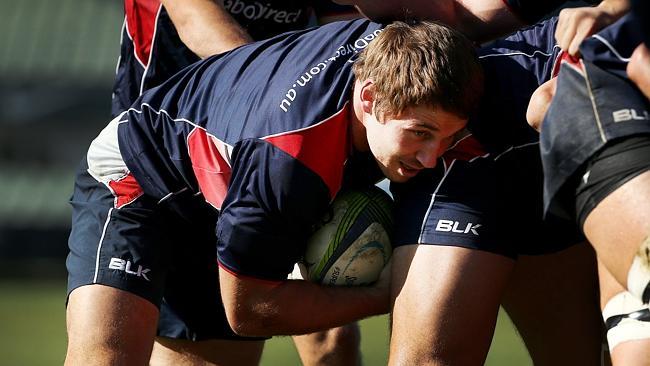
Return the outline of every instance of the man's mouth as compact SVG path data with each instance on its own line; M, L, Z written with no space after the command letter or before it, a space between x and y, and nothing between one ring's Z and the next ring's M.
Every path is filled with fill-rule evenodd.
M418 173L418 172L423 169L420 167L416 167L412 165L404 163L405 162L400 162L401 167L404 173L405 173L408 175L414 175Z

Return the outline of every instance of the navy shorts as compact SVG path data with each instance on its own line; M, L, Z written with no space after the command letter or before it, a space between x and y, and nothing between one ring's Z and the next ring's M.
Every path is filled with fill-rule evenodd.
M648 101L628 79L625 70L628 60L634 49L642 40L640 28L629 15L621 19L601 32L583 42L580 49L583 59L563 61L558 77L556 93L545 117L540 138L542 159L544 171L544 208L547 215L571 220L575 220L575 184L582 167L610 142L626 137L650 133L650 110Z
M73 220L69 243L70 252L66 262L68 273L68 295L77 287L92 284L101 284L124 290L142 297L161 308L157 335L167 337L194 340L217 339L253 339L236 336L228 324L219 291L215 230L217 212L206 204L203 197L179 196L177 200L184 200L183 205L192 207L196 215L190 218L180 216L168 207L139 192L137 184L127 176L122 181L121 191L131 195L126 199L116 196L117 186L111 185L111 189L90 175L85 160L77 174L71 203L73 208Z
M396 204L395 246L418 244L453 246L485 251L514 258L520 255L539 255L558 251L581 241L582 237L571 224L560 221L546 221L542 219L542 174L538 142L510 148L500 154L482 154L469 159L449 159L450 154L433 169L427 169L406 183L390 185Z

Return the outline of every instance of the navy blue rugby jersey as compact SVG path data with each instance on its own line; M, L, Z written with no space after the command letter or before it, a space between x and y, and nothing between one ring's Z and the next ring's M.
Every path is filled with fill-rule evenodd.
M349 130L350 102L353 85L352 62L360 51L381 32L383 25L361 20L333 23L307 31L298 31L241 47L227 53L209 58L189 66L158 87L145 92L119 119L118 136L121 157L137 182L136 191L140 189L191 219L191 207L181 204L184 196L202 194L208 203L220 210L217 231L219 261L221 266L237 274L272 280L284 279L303 252L306 238L344 182L344 169L348 167L352 150ZM361 160L364 170L376 165L373 159ZM130 197L136 196L131 185Z
M121 50L113 92L112 113L115 116L128 108L143 91L159 85L181 69L200 59L182 42L167 12L158 0L124 0L125 17L122 32ZM244 0L225 0L223 4L225 9L244 27L254 40L265 39L289 31L303 29L307 27L313 14L336 15L350 10L324 0L268 0L264 1Z
M551 18L506 37L487 44L479 49L478 53L480 61L484 69L485 91L478 112L470 118L469 127L473 134L489 152L500 152L512 146L517 146L538 141L539 137L537 132L526 123L526 112L531 95L541 84L547 81L558 72L562 52L555 42L554 34L558 18Z

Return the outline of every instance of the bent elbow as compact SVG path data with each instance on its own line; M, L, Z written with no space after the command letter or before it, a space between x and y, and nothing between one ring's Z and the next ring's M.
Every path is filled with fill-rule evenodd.
M265 337L272 336L272 328L269 323L268 318L262 316L257 312L252 309L241 306L237 306L236 308L226 312L226 315L229 325L235 334L239 336L250 337Z

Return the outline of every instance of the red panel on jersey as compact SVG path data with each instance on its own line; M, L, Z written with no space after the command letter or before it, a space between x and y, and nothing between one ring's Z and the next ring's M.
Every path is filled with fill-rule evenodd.
M108 184L112 191L115 196L115 207L120 208L132 202L143 194L143 191L135 179L132 174L128 174L128 175L121 179L113 181L109 181Z
M330 199L334 197L341 187L343 175L344 165L350 150L348 134L348 105L331 117L320 123L305 129L293 131L263 138L268 142L300 161L321 177L329 189Z
M146 67L148 63L155 30L157 15L161 5L160 0L125 0L124 4L126 17L126 23L129 33L133 40L136 56L142 64Z
M479 156L486 154L486 152L483 147L477 139L472 136L468 136L463 139L457 143L454 147L446 151L442 156L442 157L448 165L454 160L458 160L467 161Z
M188 136L187 142L193 170L198 182L201 191L207 202L214 206L215 208L220 209L227 192L231 174L231 168L226 159L226 148L225 144L212 136L208 135L204 129L195 128Z

